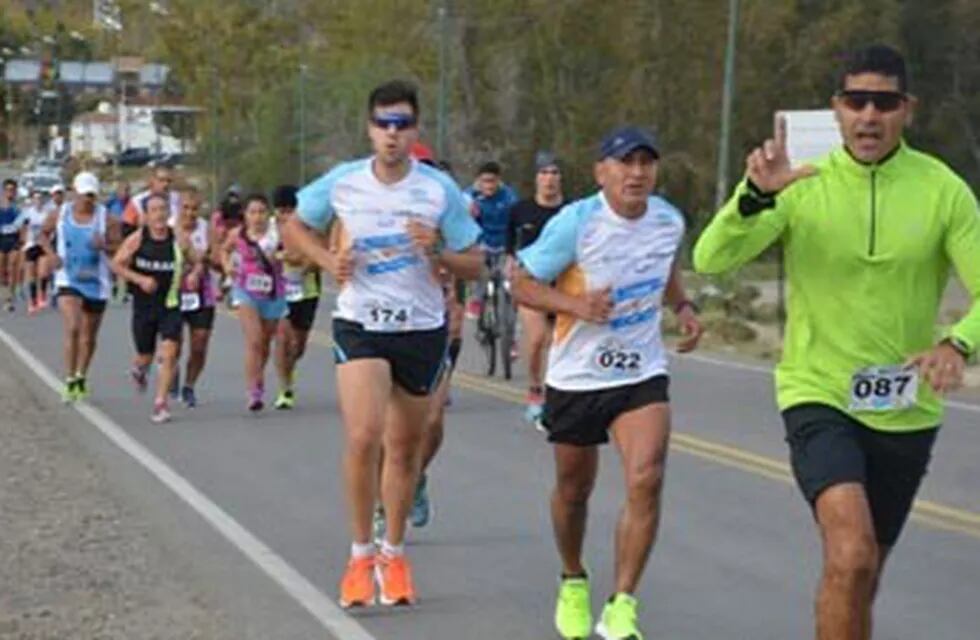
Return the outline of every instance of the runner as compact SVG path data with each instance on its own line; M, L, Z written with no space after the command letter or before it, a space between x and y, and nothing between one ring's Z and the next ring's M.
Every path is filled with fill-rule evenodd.
M281 410L292 409L295 404L294 377L296 365L305 352L310 332L314 323L321 290L320 270L308 261L286 250L284 265L285 293L288 306L287 316L279 321L275 350L276 366L280 383L280 391L274 406ZM275 208L277 224L282 225L295 213L297 187L290 185L284 185L277 188L274 194L273 204Z
M513 258L517 251L531 245L538 237L544 226L564 205L560 169L556 156L547 152L539 152L536 157L535 193L533 198L521 201L513 206L510 213L506 243L506 253ZM544 401L544 367L551 321L549 315L530 307L518 305L518 316L523 335L523 349L527 363L529 381L526 402L525 420L543 429L540 422Z
M942 394L960 385L966 359L980 342L980 224L976 199L967 184L941 161L911 148L902 138L917 104L908 91L905 60L900 53L886 46L870 46L854 53L847 62L832 102L845 145L810 165L792 169L786 154L784 127L747 157L747 176L699 239L694 252L695 269L703 273L721 273L749 261L781 237L789 281L788 318L783 356L776 370L776 390L796 481L813 511L823 545L823 572L816 603L816 636L821 640L850 640L871 638L872 608L885 562L900 535L927 466L943 413ZM951 264L974 300L970 312L935 344L936 320Z
M194 188L186 188L180 193L181 211L176 230L180 243L191 247L198 259L189 269L186 263L181 285L181 309L183 321L188 329L189 345L184 382L180 389L180 400L189 408L197 407L197 400L195 386L204 368L214 323L216 295L214 279L210 269L212 252L209 222L199 216L201 201L200 192ZM179 378L179 362L175 379Z
M425 423L426 428L421 451L421 472L414 492L412 505L409 515L409 523L416 528L425 527L431 519L433 511L428 489L428 469L442 445L444 433L445 410L448 405L452 374L455 370L462 344L462 333L464 314L463 300L457 296L457 280L447 269L440 269L440 277L442 281L447 310L449 346L447 352L447 362L441 379L432 397Z
M375 155L359 161L343 164L301 190L297 215L284 225L286 244L332 274L341 287L334 318L334 337L340 405L347 436L344 457L344 474L353 540L350 561L340 586L340 603L342 607L365 606L375 602L375 580L379 582L381 603L387 605L412 604L416 599L410 567L404 552L405 525L419 473L419 461L425 417L446 356L446 307L435 273L442 266L462 277L476 277L483 261L476 243L480 231L467 212L459 189L444 173L410 159L409 151L418 138L418 99L414 86L397 80L374 89L368 100L368 129ZM372 513L378 490L378 466L382 441L385 449L380 493L387 519L386 536L379 555L371 539ZM324 249L314 231L326 231L329 225L333 248Z
M214 253L211 260L213 267L222 275L217 294L218 301L226 300L234 306L229 293L232 286L232 280L229 274L224 273L221 255L221 250L229 233L234 229L241 226L243 219L243 208L240 189L237 184L232 184L228 188L223 199L217 208L212 212L211 221L212 246Z
M117 182L115 191L111 195L105 202L106 209L110 216L121 218L128 205L131 198L130 191L130 185L126 180L121 180Z
M571 204L549 222L536 242L518 253L520 267L515 269L514 291L519 304L557 314L554 343L550 351L543 421L555 450L556 484L550 504L562 569L554 624L563 638L585 638L591 635L590 585L582 557L588 501L598 470L598 446L612 438L622 459L627 499L617 526L615 544L615 586L596 627L596 633L607 640L637 640L643 637L636 625L637 602L633 596L656 537L670 428L667 363L660 327L664 302L674 307L685 335L678 350L694 349L702 332L693 305L685 298L675 257L684 233L684 221L677 209L653 194L660 153L654 138L639 128L625 126L612 131L602 142L594 176L602 191Z
M64 331L63 348L66 381L63 397L67 403L88 397L87 373L97 345L97 336L110 291L110 269L108 257L118 244L119 224L108 218L105 208L98 204L99 180L93 173L81 172L73 179L74 201L50 210L39 238L39 242L55 268L55 284ZM56 238L56 248L51 245L51 238Z
M471 211L482 231L482 241L486 249L487 264L502 258L504 252L510 209L518 200L517 194L507 185L501 179L502 169L497 162L489 161L480 166L474 184L465 191ZM485 271L477 282L467 307L467 315L472 319L478 318L482 312L489 271Z
M260 194L254 194L245 199L244 223L229 233L222 248L222 262L225 271L233 280L232 296L238 307L238 314L245 339L245 377L248 390L248 409L254 413L264 409L264 370L270 355L271 343L279 322L287 312L279 235L276 223L271 217L267 198Z
M18 184L14 179L6 179L3 183L3 194L0 200L0 283L7 288L7 297L6 308L9 313L15 311L15 295L18 282L18 256L24 240L24 234L25 215L17 203L17 196Z
M50 276L50 259L45 255L39 241L46 217L43 197L40 191L35 190L31 195L31 204L25 209L26 229L24 248L24 255L25 261L24 270L29 292L28 312L33 315L48 306L47 296Z
M124 213L131 199L129 182L121 180L116 183L116 189L106 201L105 204L109 216L121 220ZM121 292L118 286L118 280L116 274L112 273L112 300L118 300Z
M127 238L139 227L143 224L148 199L152 195L159 195L165 197L168 208L168 222L172 224L180 214L179 193L171 188L174 180L173 172L168 168L163 166L150 169L148 188L129 198L122 215L123 231ZM131 287L134 293L136 287Z
M156 423L167 422L172 418L167 401L168 391L176 369L182 330L182 320L180 306L180 284L185 262L194 265L192 276L200 277L201 266L188 242L187 236L183 236L184 246L180 246L177 234L168 226L169 208L167 199L159 194L153 194L146 198L143 225L127 237L113 259L112 267L119 277L133 285L132 323L131 327L135 350L131 375L139 393L146 391L148 372L156 354L159 367L151 420ZM159 352L156 345L158 336L160 340Z

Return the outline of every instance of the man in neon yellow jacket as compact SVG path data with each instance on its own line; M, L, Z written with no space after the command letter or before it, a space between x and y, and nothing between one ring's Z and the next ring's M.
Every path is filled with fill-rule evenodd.
M942 394L959 386L966 360L980 342L980 221L976 199L968 186L941 161L910 148L901 137L917 103L908 92L904 58L888 46L870 46L855 53L848 62L832 102L845 145L810 165L794 168L788 162L783 131L747 156L747 176L705 231L694 249L694 266L701 273L720 273L746 263L775 241L782 239L789 283L788 320L784 354L776 373L778 404L784 418L794 474L815 515L824 545L824 568L816 606L818 640L866 639L871 637L871 609L883 565L902 528L926 468L943 413ZM952 265L975 301L968 314L935 344L937 312Z

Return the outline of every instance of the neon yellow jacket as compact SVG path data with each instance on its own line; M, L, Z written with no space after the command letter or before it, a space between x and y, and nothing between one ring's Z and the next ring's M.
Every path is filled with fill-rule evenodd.
M806 402L821 402L845 411L869 427L885 431L912 431L936 426L942 421L943 403L922 380L915 405L901 410L849 411L852 374L868 366L899 364L934 345L937 314L952 264L974 301L967 315L948 332L974 350L980 341L980 214L972 190L941 161L910 148L903 142L893 155L876 166L862 165L842 148L816 161L819 175L792 184L776 196L774 207L746 217L739 212L739 198L749 190L744 181L699 238L694 250L694 269L705 274L724 272L751 260L778 238L782 238L788 283L788 317L783 357L776 370L777 401L781 410Z

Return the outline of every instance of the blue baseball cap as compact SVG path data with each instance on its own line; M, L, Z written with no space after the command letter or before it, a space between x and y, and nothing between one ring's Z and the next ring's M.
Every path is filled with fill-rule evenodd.
M656 158L660 158L659 146L653 134L635 126L620 126L608 133L603 139L600 146L600 159L613 158L621 160L634 151L640 149L648 149Z

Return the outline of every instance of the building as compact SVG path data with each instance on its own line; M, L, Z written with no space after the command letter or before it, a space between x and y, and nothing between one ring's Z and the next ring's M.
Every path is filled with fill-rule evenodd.
M127 97L139 95L150 97L162 96L171 72L168 66L156 63L148 63L137 57L125 57L107 61L88 62L68 60L58 61L52 82L63 86L72 96L84 93L114 95L120 90L125 90ZM4 66L4 82L23 91L35 90L43 84L45 65L40 59L9 59Z

